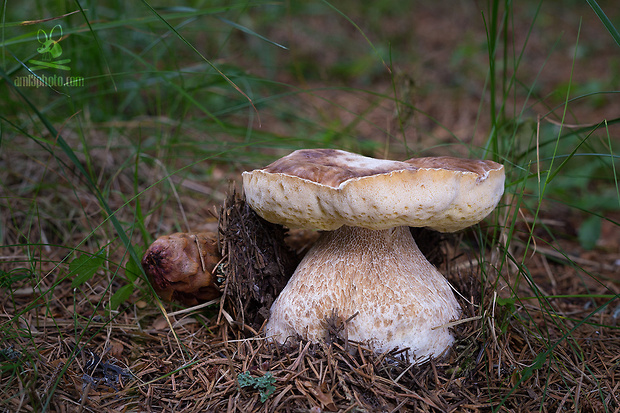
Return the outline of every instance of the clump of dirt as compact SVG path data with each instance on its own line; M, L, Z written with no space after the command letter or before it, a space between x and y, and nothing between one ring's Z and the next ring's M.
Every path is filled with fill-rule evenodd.
M244 199L234 191L231 191L220 212L219 223L219 246L223 259L221 266L216 270L216 274L225 278L222 283L223 297L220 307L230 315L234 323L238 323L243 327L248 326L257 332L269 315L270 307L280 292L286 285L300 261L300 257L285 244L286 230L283 226L271 223L258 216L247 204Z

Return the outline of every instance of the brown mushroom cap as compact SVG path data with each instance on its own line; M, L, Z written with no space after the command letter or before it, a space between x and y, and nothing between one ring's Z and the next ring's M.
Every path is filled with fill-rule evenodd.
M220 258L214 235L207 233L190 234L186 233L176 233L160 237L148 248L142 260L143 267L153 286L158 295L166 301L177 300L187 305L194 305L217 298L221 294L215 282L215 277L212 273Z
M324 230L333 230L344 225L362 227L370 229L384 229L400 226L426 227L445 232L452 232L468 227L480 221L494 209L503 193L504 181L504 166L492 161L471 160L449 157L414 158L403 162L375 159L339 150L325 149L297 150L264 168L243 173L244 189L247 201L257 213L267 220L294 228L310 228Z

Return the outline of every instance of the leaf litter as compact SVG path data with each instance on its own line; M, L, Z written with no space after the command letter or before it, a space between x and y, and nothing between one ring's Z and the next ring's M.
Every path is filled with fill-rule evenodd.
M1 298L5 313L22 314L11 320L0 350L3 395L2 408L11 411L86 411L287 412L356 411L379 412L412 411L430 412L541 411L620 411L620 334L617 327L617 302L610 298L610 289L617 294L618 283L587 283L588 294L579 295L578 269L541 253L533 254L526 264L536 285L514 282L517 271L497 272L492 251L481 250L479 236L469 232L457 236L418 231L415 237L427 246L425 253L442 270L458 292L464 321L453 326L457 341L445 358L418 365L406 363L405 349L378 354L346 337L346 322L336 312L326 321L330 338L321 344L299 341L285 347L267 342L260 333L270 306L301 258L294 250L312 242L313 234L287 233L285 229L261 220L233 191L222 208L219 219L219 245L224 259L215 270L223 296L208 307L166 313L170 324L154 306L138 301L113 317L90 307L73 306L70 284L54 289L55 314L33 310L31 295ZM94 289L90 300L100 299L101 294ZM519 299L528 292L539 299ZM617 280L618 270L604 276ZM516 285L519 295L505 293ZM521 244L513 243L516 257ZM547 298L540 296L540 291L551 292ZM491 257L484 262L478 256Z

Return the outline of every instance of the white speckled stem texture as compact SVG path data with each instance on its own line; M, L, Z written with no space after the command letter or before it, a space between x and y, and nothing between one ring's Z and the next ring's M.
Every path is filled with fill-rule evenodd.
M333 231L324 233L302 261L291 279L271 308L271 316L266 328L267 335L282 343L289 337L299 335L305 339L317 341L326 337L326 321L335 309L342 321L359 312L348 324L346 333L350 340L365 342L379 352L400 348L410 348L411 362L420 362L440 355L453 343L453 337L447 328L441 326L460 317L460 308L449 285L443 276L421 253L412 237L408 227L399 227L385 230L373 230L345 226Z

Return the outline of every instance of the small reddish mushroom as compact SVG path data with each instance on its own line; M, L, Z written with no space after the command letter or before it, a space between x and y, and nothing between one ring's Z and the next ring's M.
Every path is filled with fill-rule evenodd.
M188 305L196 305L219 297L220 292L215 282L214 270L221 258L219 254L215 237L208 233L198 233L194 234L182 233L176 233L158 238L147 250L142 260L142 265L157 294L163 299L169 301L176 300Z

